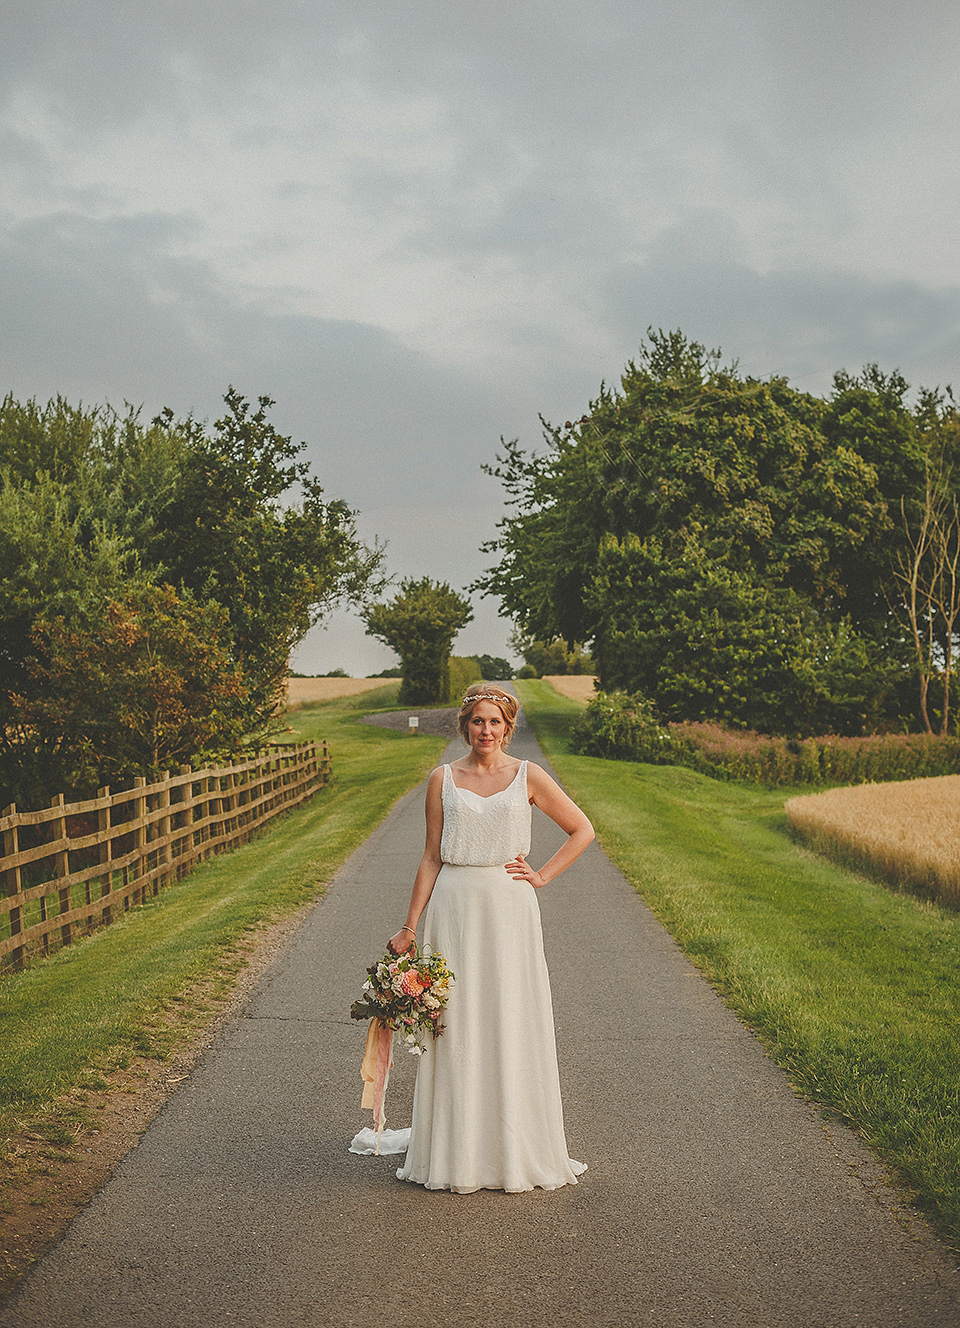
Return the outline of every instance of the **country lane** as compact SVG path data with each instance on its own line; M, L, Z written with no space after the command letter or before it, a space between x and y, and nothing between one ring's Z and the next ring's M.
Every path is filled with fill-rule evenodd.
M347 1144L361 1124L359 1064L366 1029L348 1019L367 967L402 921L423 841L423 786L402 801L344 867L245 1005L115 1173L0 1314L2 1328L322 1328L460 1328L654 1325L658 1328L945 1328L960 1325L960 1278L952 1258L884 1184L881 1169L845 1129L827 1123L796 1095L753 1037L719 1000L597 846L540 895L551 972L570 1154L590 1165L578 1186L525 1194L428 1192L395 1180L396 1159L351 1156ZM408 1125L415 1061L399 1051L387 1108L391 1126ZM560 833L535 811L533 863L549 857ZM522 729L511 753L545 763L529 730Z

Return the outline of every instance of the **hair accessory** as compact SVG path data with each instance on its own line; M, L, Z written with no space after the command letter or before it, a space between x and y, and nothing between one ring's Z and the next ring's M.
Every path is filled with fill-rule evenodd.
M506 700L512 700L513 698L506 695L487 693L474 693L464 696L460 704L461 708L468 703L471 704L484 700L488 700L499 704Z

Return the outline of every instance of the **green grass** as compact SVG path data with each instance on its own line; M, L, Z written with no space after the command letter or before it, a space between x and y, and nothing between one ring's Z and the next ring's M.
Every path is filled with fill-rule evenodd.
M687 769L644 765L572 755L565 737L571 720L582 709L539 681L518 684L524 707L545 752L571 794L594 820L601 844L681 946L733 1008L759 1035L798 1089L852 1126L889 1165L956 1250L960 1245L960 919L954 912L888 889L804 851L789 838L782 804L796 791L714 781Z
M417 737L359 723L361 715L390 705L396 694L396 683L379 691L298 710L289 716L291 741L328 737L333 761L333 782L303 807L290 812L248 845L199 866L191 875L121 921L23 971L0 979L0 1140L30 1122L40 1122L54 1100L77 1088L97 1086L97 1071L123 1064L136 1055L162 1056L208 1019L220 997L232 987L257 929L320 897L337 868L380 822L397 799L424 777L446 745L444 738Z

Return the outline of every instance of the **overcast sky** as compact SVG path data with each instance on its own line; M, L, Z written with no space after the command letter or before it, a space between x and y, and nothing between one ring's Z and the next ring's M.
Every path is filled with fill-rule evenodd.
M0 0L0 392L189 411L214 420L226 385L276 398L275 423L304 442L328 494L356 507L362 534L388 540L390 571L467 585L489 561L477 550L503 512L499 485L479 474L503 434L539 446L538 412L554 422L583 414L603 379L615 382L649 325L681 328L756 374L785 373L798 388L827 393L833 371L875 361L927 386L960 380L960 5L946 0L469 0ZM299 650L301 670L375 671L394 661L353 619L340 615ZM457 643L458 652L505 653L509 628L487 599Z

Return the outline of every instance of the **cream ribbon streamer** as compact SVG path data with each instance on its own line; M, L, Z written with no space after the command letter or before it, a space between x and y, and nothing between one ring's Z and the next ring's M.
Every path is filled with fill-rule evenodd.
M360 1073L364 1083L361 1104L361 1108L372 1108L374 1113L374 1128L377 1140L375 1153L379 1154L381 1136L385 1125L384 1103L392 1062L392 1031L375 1018L370 1021Z

